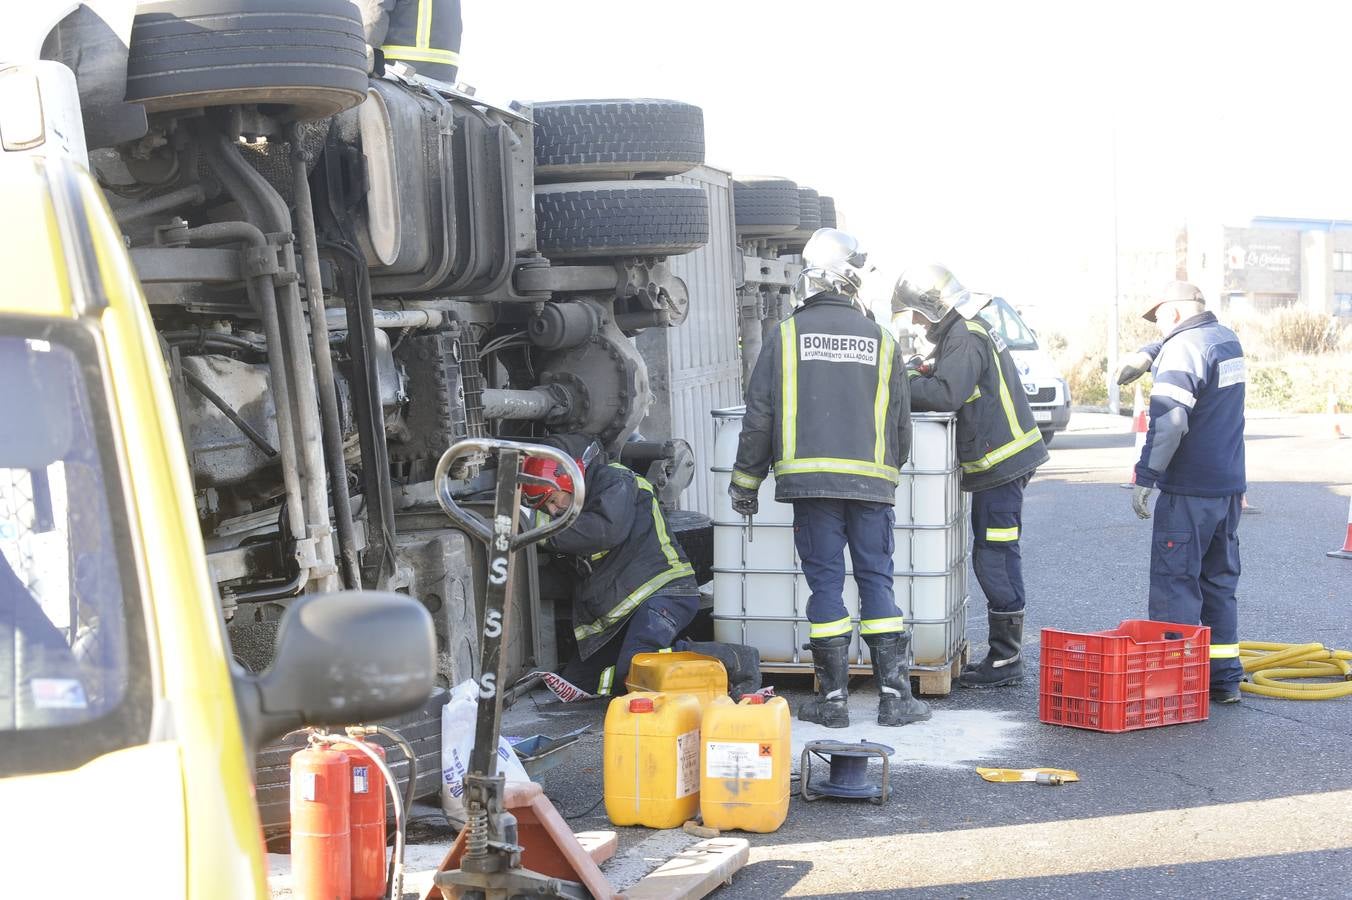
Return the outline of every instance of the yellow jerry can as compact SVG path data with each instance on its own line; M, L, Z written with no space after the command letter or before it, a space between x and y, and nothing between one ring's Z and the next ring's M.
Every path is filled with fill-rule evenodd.
M614 825L640 825L653 828L675 828L692 818L699 806L699 751L700 703L692 696L684 694L633 693L612 700L607 711L604 730L604 799L607 815Z
M697 697L702 712L714 698L728 695L727 673L722 663L711 657L687 651L637 653L632 660L625 684L629 691L659 692L670 694L687 694Z
M781 697L765 698L749 694L736 704L726 697L713 700L705 710L701 730L701 783L700 808L705 826L723 830L736 829L753 832L773 832L783 824L787 815L790 797L791 747L791 718L787 702Z

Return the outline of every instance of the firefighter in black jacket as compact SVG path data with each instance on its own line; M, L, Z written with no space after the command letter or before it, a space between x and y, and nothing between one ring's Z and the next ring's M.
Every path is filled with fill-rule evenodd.
M573 623L579 658L561 674L586 690L602 695L621 694L633 655L672 649L687 650L720 659L727 671L730 691L735 698L760 688L759 655L754 648L719 643L676 640L698 613L700 597L693 569L675 537L668 529L652 484L619 462L608 462L598 443L584 435L562 435L547 442L574 456L584 474L586 489L583 510L569 528L551 538L545 548L572 557L580 576L574 592ZM525 500L537 508L537 514L558 515L572 505L573 481L550 460L531 456L524 465L525 473L552 483L548 486L525 484L522 490Z
M1001 336L977 316L991 297L966 291L946 268L929 266L903 274L895 285L892 301L894 316L909 310L916 325L927 324L927 338L935 347L933 364L908 369L913 411L957 412L957 451L962 470L962 488L972 495L973 569L988 601L989 653L978 663L969 663L958 678L965 687L994 687L1018 683L1024 676L1021 651L1025 601L1019 542L1024 489L1036 469L1050 458L1027 401L1016 366Z
M753 370L730 492L734 510L749 517L758 511L758 488L773 464L776 501L793 503L795 544L811 591L807 609L810 647L819 688L816 698L799 707L799 718L835 728L848 726L847 687L852 621L842 597L845 576L844 549L848 543L860 597L860 634L868 646L880 694L878 724L901 725L930 718L929 706L911 696L908 657L910 637L895 599L893 577L894 503L900 468L909 455L911 434L908 390L898 346L889 329L871 320L857 299L866 258L853 237L834 229L819 229L803 249L804 268L795 294L806 301L778 326L777 337L768 340Z

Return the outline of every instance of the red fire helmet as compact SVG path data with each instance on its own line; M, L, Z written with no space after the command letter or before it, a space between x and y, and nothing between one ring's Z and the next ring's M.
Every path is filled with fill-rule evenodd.
M574 494L574 484L572 479L554 460L542 457L532 456L526 459L523 469L524 473L550 482L553 486L526 483L522 485L522 492L530 506L539 508L556 490ZM583 468L583 460L577 460L579 468Z

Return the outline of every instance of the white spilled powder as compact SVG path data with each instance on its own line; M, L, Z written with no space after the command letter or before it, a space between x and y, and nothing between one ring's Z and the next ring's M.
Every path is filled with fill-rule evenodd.
M823 740L853 743L868 741L886 744L895 749L890 762L895 766L924 766L954 769L966 768L981 762L1001 759L1014 745L1018 734L1028 723L1016 719L1013 713L976 710L934 711L930 720L898 727L885 727L877 724L878 693L871 691L852 693L849 698L850 726L843 729L833 729L796 719L796 712L791 727L792 755L794 770L798 769L804 745L812 741ZM818 762L814 759L814 779Z

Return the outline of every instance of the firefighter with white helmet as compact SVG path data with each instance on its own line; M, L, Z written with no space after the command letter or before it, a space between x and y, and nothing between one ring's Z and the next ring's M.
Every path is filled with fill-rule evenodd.
M776 501L793 503L795 543L811 592L808 604L809 642L819 688L816 697L799 708L799 718L839 729L848 726L847 683L853 626L842 596L845 574L844 549L849 547L860 598L860 634L868 646L880 693L879 724L901 725L930 718L929 706L911 695L908 662L910 635L895 601L893 586L894 499L900 468L908 457L911 439L909 397L900 350L889 329L869 318L858 295L868 258L853 235L825 227L814 233L802 251L804 269L795 289L799 305L764 345L747 389L745 416L730 488L733 509L746 516L758 512L758 488L773 465Z
M987 599L990 649L984 660L966 665L958 681L966 687L995 687L1018 683L1023 678L1022 647L1025 598L1020 546L1023 491L1037 467L1050 458L1025 395L1016 365L1000 334L978 319L978 314L991 297L968 292L947 268L931 265L904 272L895 285L892 301L893 316L909 312L915 324L927 326L926 337L935 347L933 363L908 370L912 410L957 413L957 449L962 471L962 488L972 495L973 569Z

